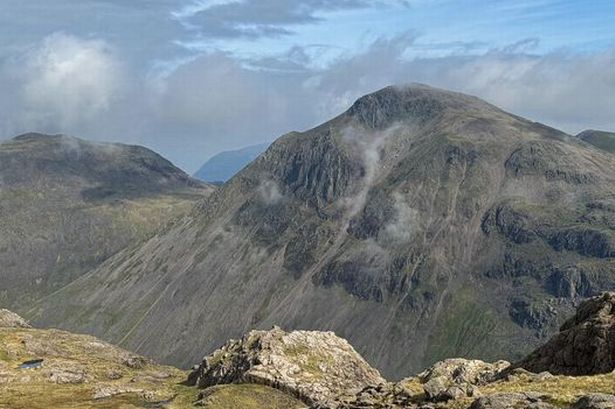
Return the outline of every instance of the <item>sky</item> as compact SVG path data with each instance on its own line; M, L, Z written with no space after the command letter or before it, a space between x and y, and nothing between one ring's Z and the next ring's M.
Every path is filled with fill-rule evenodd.
M270 141L290 131L308 129L346 110L359 97L388 85L417 82L473 94L514 113L574 133L588 128L615 130L615 2L606 0L229 0L1 0L0 5L0 140L27 132L62 133L92 140L140 144L154 149L190 173L217 152Z

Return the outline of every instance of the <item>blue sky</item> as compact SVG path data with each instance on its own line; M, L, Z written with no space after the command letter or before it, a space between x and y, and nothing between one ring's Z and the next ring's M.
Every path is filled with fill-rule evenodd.
M475 94L508 110L574 132L587 128L615 129L615 2L604 0L587 1L527 0L514 1L390 0L3 0L0 4L0 130L3 138L27 131L60 132L91 139L139 143L154 148L188 171L194 171L206 158L220 151L272 140L287 131L307 129L343 111L355 98L389 84L419 82Z

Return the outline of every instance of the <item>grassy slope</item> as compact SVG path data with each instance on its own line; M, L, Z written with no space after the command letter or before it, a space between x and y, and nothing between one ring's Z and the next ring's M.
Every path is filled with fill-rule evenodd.
M129 359L140 359L133 354L89 336L72 334L64 331L50 330L0 328L0 408L25 409L69 408L74 409L99 408L122 408L126 409L164 407L170 409L193 408L198 395L197 389L181 385L188 375L185 371L145 361L143 365L128 365ZM252 409L262 408L281 409L305 408L302 403L277 390L259 385L229 385L209 388L201 407L212 409L229 409L233 408ZM73 383L56 383L51 378L54 373L82 374L84 380ZM45 359L43 368L35 370L19 370L19 365L29 359ZM97 399L94 395L105 389L125 392L113 396Z

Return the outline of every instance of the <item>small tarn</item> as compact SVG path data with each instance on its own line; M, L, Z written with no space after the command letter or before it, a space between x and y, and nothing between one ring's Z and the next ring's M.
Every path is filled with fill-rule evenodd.
M42 367L43 365L44 360L42 359L34 359L36 360L31 360L23 362L19 367L21 369L37 369Z

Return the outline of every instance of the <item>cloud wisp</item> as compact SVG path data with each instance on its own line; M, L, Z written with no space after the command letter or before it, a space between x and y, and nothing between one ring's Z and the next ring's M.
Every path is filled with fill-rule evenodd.
M254 39L262 37L273 37L289 35L293 33L293 27L301 25L316 23L323 20L323 15L327 13L349 10L353 10L385 6L390 3L405 4L405 1L341 0L197 0L173 12L172 16L186 28L199 33L204 38L236 38L240 37Z

